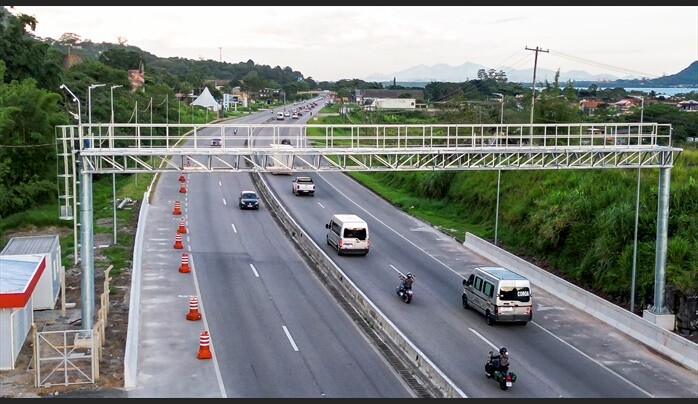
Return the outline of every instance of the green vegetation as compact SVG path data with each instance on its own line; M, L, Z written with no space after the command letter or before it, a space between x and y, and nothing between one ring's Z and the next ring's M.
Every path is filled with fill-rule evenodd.
M7 233L17 230L44 228L53 228L58 235L63 255L62 260L62 265L69 269L74 266L73 256L75 252L73 233L73 221L62 220L58 218L58 206L57 202L39 205L28 210L14 214L0 220L0 250L8 243L10 238ZM123 209L117 210L117 244L113 244L100 250L106 259L102 261L95 261L95 268L103 270L110 265L115 265L110 275L118 276L123 268L129 267L132 256L135 234L118 230L127 224L132 227L136 224L138 211L127 206ZM109 239L113 241L113 188L111 175L100 175L93 178L93 227L94 235L109 235ZM135 201L140 201L152 180L153 174L116 175L116 200L129 198Z

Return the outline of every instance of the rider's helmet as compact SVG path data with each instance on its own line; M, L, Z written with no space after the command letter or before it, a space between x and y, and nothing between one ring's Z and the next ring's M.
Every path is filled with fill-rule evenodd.
M407 278L411 278L409 279L413 278L413 275L411 273L407 273Z
M508 352L506 348L505 347L501 347L499 351L500 353L500 355L508 355Z

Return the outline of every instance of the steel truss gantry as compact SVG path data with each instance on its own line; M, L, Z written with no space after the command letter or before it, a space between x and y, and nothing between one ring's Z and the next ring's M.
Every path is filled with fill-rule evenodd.
M489 170L656 168L660 169L655 274L654 314L667 314L663 296L667 246L670 170L680 149L671 145L671 124L645 123L484 124L469 125L449 124L418 125L294 124L241 124L229 122L206 124L86 124L57 126L57 152L64 169L59 175L60 218L77 222L76 212L80 206L81 236L89 245L81 248L85 253L85 272L91 272L91 175L112 173L217 172L269 172L280 168L287 172ZM276 148L287 139L293 148ZM212 139L220 139L220 146L212 146ZM75 198L81 185L80 202ZM83 304L92 305L88 298Z
M638 124L598 123L593 124L475 125L299 125L241 124L221 123L192 125L154 124L94 124L88 135L81 135L75 126L59 126L59 140L65 155L80 156L84 164L82 170L93 174L183 171L228 172L270 171L269 167L281 165L290 172L327 171L405 171L517 169L659 168L672 166L675 153L682 150L671 146L671 126L651 123ZM273 145L280 144L282 139L288 139L294 146L292 150L275 149ZM221 147L210 147L211 139L221 139ZM66 164L63 175L70 176L73 164ZM241 129L239 134L233 135L233 128Z

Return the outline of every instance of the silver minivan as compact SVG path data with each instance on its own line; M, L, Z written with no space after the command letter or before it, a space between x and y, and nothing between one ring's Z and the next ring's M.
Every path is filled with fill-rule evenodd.
M469 309L471 308L484 314L487 325L492 325L496 322L517 322L525 324L532 319L532 295L530 281L518 273L503 267L475 267L467 279L463 279L462 303L464 308Z
M353 214L334 214L325 226L327 230L326 240L328 245L333 246L339 255L348 254L356 254L365 255L369 252L370 246L369 231L367 223L357 215Z

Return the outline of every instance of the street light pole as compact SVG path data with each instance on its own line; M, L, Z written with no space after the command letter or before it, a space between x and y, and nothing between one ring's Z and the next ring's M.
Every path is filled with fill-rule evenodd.
M112 85L110 88L110 126L110 146L113 147L113 143L114 129L113 127L114 123L114 89L121 87L123 85ZM112 176L113 205L113 243L117 245L117 229L116 206L116 184L115 173L113 173Z
M79 126L81 123L80 105L80 101L79 98L75 96L73 92L64 84L59 85L59 89L62 89L69 93L73 98L72 101L76 103L77 103L78 109L78 116Z
M498 169L497 184L496 210L495 220L495 224L494 243L496 247L498 238L498 217L499 207L500 191L501 173L501 169ZM499 96L501 105L500 120L500 125L503 126L503 115L504 95L500 93L492 93L495 95ZM497 140L497 144L500 142ZM500 127L500 131L502 130Z
M105 84L93 84L88 87L88 117L89 131L89 135L92 135L92 129L91 124L92 126L91 105L91 90L95 88L105 86Z
M111 109L111 115L110 122L113 126L114 122L114 103L113 96L114 92L113 91L114 89L122 87L122 85L114 85L110 87L110 91ZM113 132L113 128L112 126L112 130Z
M634 314L635 294L636 266L637 256L637 247L638 231L639 213L640 191L640 166L638 165L637 174L636 199L636 206L634 228L633 256L632 261L631 290L630 310ZM638 144L642 143L642 130L644 115L644 97L638 96L631 96L634 98L641 100L641 107L639 137ZM638 164L640 164L639 160Z
M150 97L150 105L149 103L150 111L150 147L152 148L153 143L152 139L153 131L152 123L153 125L153 97ZM152 160L152 155L151 157L151 162Z

